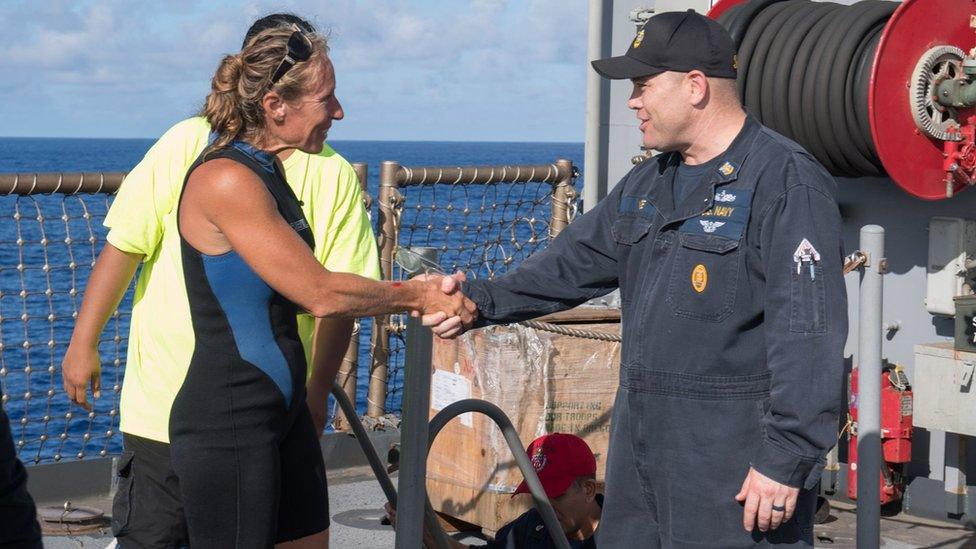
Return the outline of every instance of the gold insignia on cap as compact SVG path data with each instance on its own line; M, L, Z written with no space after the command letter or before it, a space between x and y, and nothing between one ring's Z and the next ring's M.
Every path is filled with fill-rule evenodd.
M738 69L738 63L737 54L734 54L732 60L732 68L736 70Z
M726 162L720 166L719 171L722 175L727 177L732 174L735 170L734 166L730 162Z
M691 283L693 288L696 292L701 293L706 289L708 281L708 275L706 267L702 264L697 264L694 268L691 275Z
M637 34L632 44L632 48L636 48L640 47L644 37L644 29L641 29Z

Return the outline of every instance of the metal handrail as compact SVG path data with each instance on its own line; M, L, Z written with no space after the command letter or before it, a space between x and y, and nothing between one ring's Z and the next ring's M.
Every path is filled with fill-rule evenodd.
M341 387L333 385L332 394L345 417L350 419L348 423L377 479L390 505L395 508L397 500L397 492L385 467L370 439L361 421L353 420L358 417L356 409Z
M0 195L25 195L59 193L69 195L81 193L105 193L112 194L116 192L126 176L126 172L74 172L72 173L6 173L0 174Z

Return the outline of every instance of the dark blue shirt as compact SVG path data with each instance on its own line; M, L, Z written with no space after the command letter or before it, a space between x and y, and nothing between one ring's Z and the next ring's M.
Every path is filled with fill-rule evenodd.
M555 549L556 545L552 540L541 516L534 506L498 531L496 538L485 546L488 549ZM572 549L596 549L595 537L591 537L585 540L569 540ZM596 494L596 501L602 507L604 497L600 494Z
M676 209L682 205L685 200L700 184L704 184L705 175L717 169L721 156L704 163L696 165L688 165L683 161L678 165L672 187L672 191L674 198L674 202L673 207Z

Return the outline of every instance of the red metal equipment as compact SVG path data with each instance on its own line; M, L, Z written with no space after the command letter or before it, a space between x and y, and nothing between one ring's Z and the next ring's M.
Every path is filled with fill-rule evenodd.
M908 102L913 75L917 62L936 46L949 45L968 51L973 45L974 35L970 25L970 16L973 11L973 3L963 0L910 0L903 3L891 17L883 33L878 47L872 72L869 100L869 118L879 157L890 177L903 189L920 198L932 200L945 198L965 188L967 180L961 177L955 177L951 186L946 185L947 175L944 152L949 142L931 137L917 127ZM959 112L959 120L971 127L968 120L972 114L972 108Z
M974 81L973 75L966 76L961 68L965 61L975 63L974 32L976 21L970 18L976 11L973 0L905 0L894 12L886 23L877 46L868 87L868 119L877 156L890 178L905 191L919 198L930 200L945 199L976 183L976 113L972 106L947 106L936 94L939 84L947 80ZM715 19L747 0L719 0L707 14ZM751 0L766 5L783 0Z
M913 394L907 383L907 378L898 366L883 371L881 381L881 438L882 454L880 503L884 504L901 499L903 494L905 477L904 468L911 458L911 447ZM847 491L849 499L857 499L857 404L858 370L854 369L851 375L849 406L850 421L849 430Z

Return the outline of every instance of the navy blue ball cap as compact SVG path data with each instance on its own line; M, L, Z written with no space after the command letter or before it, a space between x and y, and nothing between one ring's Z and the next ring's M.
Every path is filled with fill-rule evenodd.
M737 66L735 47L730 35L719 23L692 10L684 12L666 12L651 17L638 32L630 47L625 55L592 61L592 65L599 74L609 79L630 79L651 76L667 71L684 72L699 70L709 77L724 78L735 78Z

